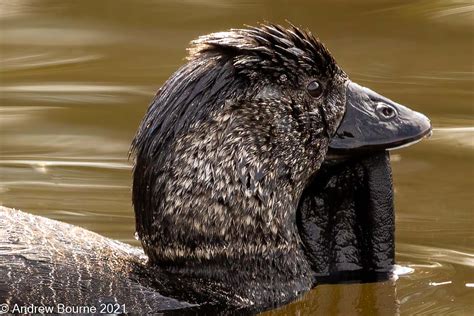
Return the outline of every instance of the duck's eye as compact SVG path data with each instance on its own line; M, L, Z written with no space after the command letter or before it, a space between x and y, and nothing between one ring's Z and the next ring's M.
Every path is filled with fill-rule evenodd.
M309 93L312 97L317 98L321 96L323 91L322 86L318 81L314 80L309 82L306 88L308 93Z
M380 103L376 106L376 110L380 118L381 117L383 119L390 119L396 116L397 114L397 113L393 107L384 103Z

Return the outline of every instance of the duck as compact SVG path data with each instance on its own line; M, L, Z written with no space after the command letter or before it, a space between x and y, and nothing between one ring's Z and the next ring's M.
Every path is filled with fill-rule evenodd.
M431 123L427 117L351 81L325 46L310 31L291 25L261 24L202 36L191 42L186 63L173 74L156 93L133 139L130 152L134 164L132 194L137 233L142 250L74 226L6 207L0 207L0 301L11 310L31 305L87 309L112 308L112 312L151 313L197 312L214 313L237 311L253 313L288 303L320 283L376 280L390 276L394 263L394 205L389 150L412 144L431 134Z

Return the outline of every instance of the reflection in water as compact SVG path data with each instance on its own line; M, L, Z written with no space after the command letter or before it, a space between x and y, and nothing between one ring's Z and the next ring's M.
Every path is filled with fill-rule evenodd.
M466 0L420 0L416 1L412 1L405 4L399 4L391 6L389 4L386 8L369 11L372 13L378 13L390 11L397 11L402 14L420 16L418 15L425 16L433 20L443 23L463 24L472 25L474 20L473 18L474 8L472 1Z
M38 53L36 54L32 54L20 56L16 56L6 57L0 60L1 72L8 72L20 70L24 69L27 70L31 70L39 68L43 68L57 66L62 66L76 64L100 59L100 55L79 56L75 57L70 56L66 58L59 54L57 56L55 55L44 53Z
M61 84L54 83L50 84L30 85L5 86L0 88L0 92L4 98L11 99L32 101L39 102L78 103L116 103L127 102L127 95L149 95L152 90L138 87L107 85L90 85L81 83Z
M20 28L2 30L2 35L4 43L11 45L40 45L63 46L76 46L89 45L92 43L103 45L109 45L114 43L120 38L118 34L102 32L99 32L95 30L81 29L75 29L39 27L30 28L26 27L18 27ZM61 40L57 41L59 37Z
M391 0L333 1L329 0L292 2L278 1L163 1L125 0L107 1L12 0L0 2L1 35L0 40L0 204L68 222L135 245L140 243L134 239L134 221L130 198L131 164L128 160L129 144L147 105L162 82L183 63L187 43L198 35L265 20L281 23L286 19L309 28L322 38L352 79L426 114L433 120L434 132L431 138L418 146L391 153L396 194L398 280L379 283L332 285L320 285L297 301L266 314L277 315L327 315L470 314L474 313L472 299L474 288L474 226L472 193L474 189L474 138L472 54L473 50L472 30L474 5L468 0L418 0L406 2Z
M80 93L109 92L113 93L124 92L129 92L149 95L149 91L142 90L139 88L134 87L118 86L87 85L83 84L76 83L67 85L63 84L39 85L9 86L5 86L0 89L0 92L4 93L7 92L13 92L26 93L31 92L48 93L75 92Z
M447 281L443 282L429 282L429 285L433 286L437 286L450 284L453 282L451 281Z
M432 263L436 263L441 266L440 262L466 266L467 267L474 268L474 254L467 252L450 249L446 249L433 247L424 246L409 244L400 244L399 247L401 256L405 254L405 253L409 253L411 258L414 259L425 260L429 259L432 265L428 267L433 267ZM411 266L416 266L415 264Z
M404 312L408 314L421 314L425 313L434 314L438 313L443 314L450 312L454 314L467 315L472 311L472 293L465 292L465 284L470 281L474 280L474 276L471 271L474 266L474 254L463 251L401 243L397 245L399 261L404 262L410 262L406 265L414 269L414 273L401 277L397 282L397 288L399 293L403 293L399 297L400 303L405 305ZM436 301L431 300L432 297L437 297Z
M106 162L90 161L49 161L27 160L1 160L0 165L25 165L30 166L35 169L41 170L42 173L47 173L46 170L49 167L90 167L97 168L118 169L122 169L131 170L131 164L121 163Z
M441 142L442 144L454 146L458 146L465 147L470 149L474 149L474 127L471 126L467 127L452 127L434 128L432 140Z
M397 297L396 285L394 281L385 281L387 282L358 284L332 285L320 285L305 295L300 299L288 305L270 312L262 313L262 315L364 315L400 315L399 304Z

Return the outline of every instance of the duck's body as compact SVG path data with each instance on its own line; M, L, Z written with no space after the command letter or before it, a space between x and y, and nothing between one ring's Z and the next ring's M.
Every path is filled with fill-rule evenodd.
M142 250L120 242L112 240L76 226L25 213L17 210L0 207L0 302L9 304L10 308L31 305L57 307L59 303L67 306L104 307L100 304L112 305L119 311L124 309L128 312L152 312L193 306L190 304L160 295L156 289L152 287L145 271L147 259Z
M49 306L59 312L60 305L82 307L82 312L111 308L118 312L147 313L200 312L213 314L231 310L253 312L286 302L293 298L250 304L234 291L232 283L199 278L182 274L177 278L175 274L150 263L142 249L110 239L76 226L0 206L0 301L19 311L21 307L36 306ZM297 221L301 234L305 235L306 247L311 248L319 255L309 258L308 265L322 282L333 282L340 278L377 278L369 270L379 269L383 275L393 263L393 222L391 182L382 180L390 176L388 156L380 154L372 157L357 159L342 165L326 166L321 172L321 177L305 190L299 207L302 211ZM381 232L372 232L372 224L359 219L369 217L358 213L361 208L369 212L377 210L369 205L373 200L390 205L374 217L385 222ZM303 292L300 285L289 284L277 273L273 281L279 290ZM251 297L255 300L268 294L266 287L254 287ZM202 268L214 274L216 268L230 277L230 271L217 266L207 266L203 264ZM253 267L264 273L275 272L267 266ZM357 273L352 276L333 274L338 270ZM368 196L357 199L353 197L361 193ZM375 178L383 182L370 185ZM363 275L361 269L367 269L368 275ZM311 279L308 289L312 287L315 280ZM378 247L385 248L380 251L372 251ZM362 225L368 225L364 232ZM373 245L368 250L365 245ZM370 194L379 194L373 198Z
M309 33L294 27L262 26L258 28L241 29L204 36L193 43L188 63L171 76L157 94L143 120L132 145L132 153L135 158L133 197L137 230L144 252L68 225L6 209L0 211L0 270L6 283L0 283L0 301L49 304L99 303L104 300L127 306L136 313L200 306L222 306L235 309L250 307L258 310L287 302L310 289L320 277L357 272L372 274L389 272L394 262L392 189L388 156L383 150L416 140L427 134L431 128L427 118L350 81L324 46ZM342 167L334 167L327 157L337 156ZM366 157L347 158L363 152ZM336 150L327 156L329 148Z

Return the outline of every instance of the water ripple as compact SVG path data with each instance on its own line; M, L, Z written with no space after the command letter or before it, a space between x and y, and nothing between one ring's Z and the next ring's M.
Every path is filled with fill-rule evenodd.
M431 141L440 142L446 145L455 146L459 146L471 149L474 149L474 127L470 126L465 126L463 127L446 127L434 128L433 132L433 136L431 137Z
M93 168L112 169L127 170L131 170L131 165L127 163L108 162L86 161L56 161L34 160L0 160L0 165L27 165L34 168L55 167L71 166L74 167L88 167Z
M71 102L80 103L125 103L129 101L124 95L136 95L149 96L153 94L153 88L142 87L138 86L116 85L93 84L87 83L72 83L68 84L58 83L52 83L50 84L14 85L0 87L0 93L5 98L17 100L24 100L50 102L56 102L67 103Z
M20 56L14 56L0 59L0 72L6 72L29 69L27 70L33 69L56 66L60 66L83 63L86 62L100 59L102 55L86 55L67 57L62 57L62 55L55 56L49 53L39 53L35 54L32 54Z
M45 181L3 181L1 185L9 188L14 187L19 187L21 188L29 186L51 187L58 188L74 188L78 189L82 188L91 189L128 189L128 186L115 185L93 184L87 183L85 184L73 183L55 182Z
M398 5L386 6L382 9L370 10L367 14L379 14L383 12L396 12L401 15L423 17L436 21L444 22L452 24L459 24L472 25L474 20L473 18L474 8L472 1L468 0L419 0L417 1L412 1L405 4Z
M371 72L352 71L351 73L354 78L361 82L376 83L408 85L422 87L427 87L434 86L448 82L452 84L468 82L473 81L474 73L470 71L443 71L427 73L415 75L407 75L396 77L387 69L379 67L375 69L371 69ZM471 93L471 91L465 91L465 93Z
M428 261L429 265L424 267L439 267L446 266L441 263L447 263L465 266L465 267L474 268L474 253L452 249L440 248L422 245L407 244L403 244L398 245L399 249L398 253L403 256L414 259L418 262ZM411 267L422 266L420 265L412 264Z
M123 35L116 32L99 31L96 29L79 28L31 27L18 27L16 28L6 28L2 29L2 43L10 45L21 45L58 46L67 47L72 46L97 45L110 45L118 41L123 40Z

